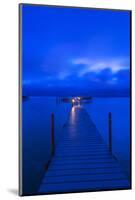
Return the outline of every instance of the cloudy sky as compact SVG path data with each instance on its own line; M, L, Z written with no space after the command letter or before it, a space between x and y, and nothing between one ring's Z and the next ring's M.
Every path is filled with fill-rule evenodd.
M22 15L23 19L22 28L23 39L22 46L23 88L23 93L40 94L62 95L65 94L81 94L113 96L126 96L129 94L130 80L130 13L126 11L95 10L74 8L61 8L24 5L22 9Z

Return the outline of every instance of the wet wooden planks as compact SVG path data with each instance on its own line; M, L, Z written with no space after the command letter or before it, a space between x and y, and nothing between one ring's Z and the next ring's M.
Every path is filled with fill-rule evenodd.
M62 131L62 135L60 140L56 147L55 153L49 166L48 170L45 174L40 187L39 190L40 193L58 193L65 192L86 191L101 190L123 188L129 188L130 184L127 178L116 159L113 156L106 145L103 141L96 127L92 121L84 108L80 106L73 106L70 116L67 122Z

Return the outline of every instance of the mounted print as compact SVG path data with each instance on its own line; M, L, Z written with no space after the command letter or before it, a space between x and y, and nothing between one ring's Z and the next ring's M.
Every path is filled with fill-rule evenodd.
M19 4L20 20L20 105L20 117L19 152L20 156L19 191L19 195L34 195L79 192L104 191L109 190L131 189L131 11L127 10L119 10L87 8L41 5Z

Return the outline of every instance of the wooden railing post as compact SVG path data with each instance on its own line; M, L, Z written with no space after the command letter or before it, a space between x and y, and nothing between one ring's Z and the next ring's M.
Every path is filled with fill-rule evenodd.
M112 154L112 114L110 111L108 115L109 131L109 149Z
M51 116L51 151L52 157L54 155L55 149L55 144L54 131L54 113L52 113Z

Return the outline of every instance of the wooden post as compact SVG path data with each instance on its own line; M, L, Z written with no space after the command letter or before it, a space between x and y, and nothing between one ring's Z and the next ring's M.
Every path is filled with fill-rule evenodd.
M110 111L108 116L109 130L109 149L112 154L112 114Z
M55 150L55 146L54 133L54 113L52 113L51 116L51 151L52 157L54 154Z
M51 161L49 160L45 165L45 173L47 171Z

